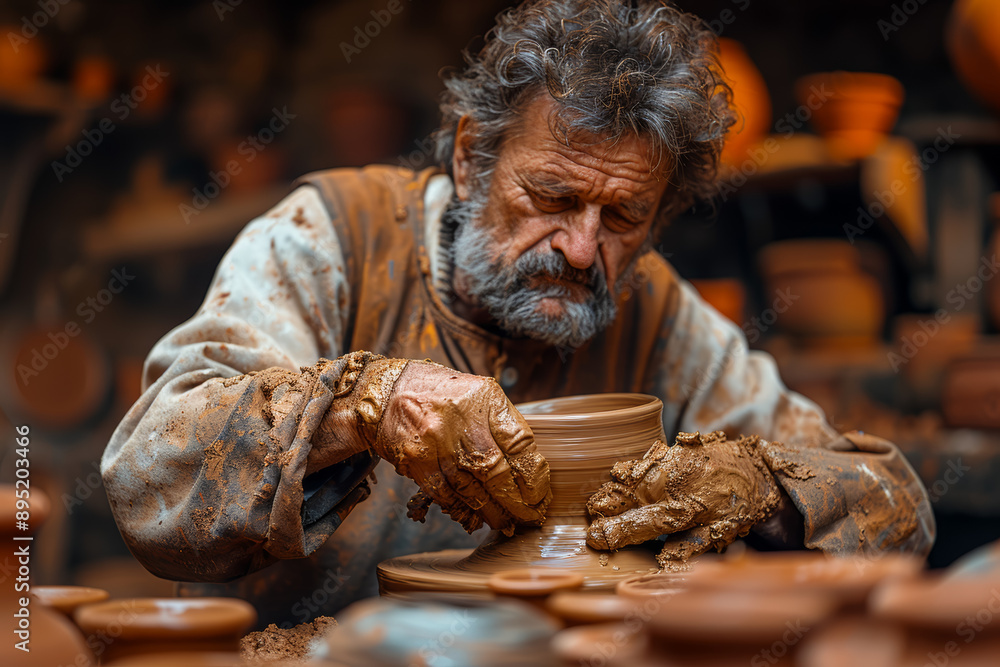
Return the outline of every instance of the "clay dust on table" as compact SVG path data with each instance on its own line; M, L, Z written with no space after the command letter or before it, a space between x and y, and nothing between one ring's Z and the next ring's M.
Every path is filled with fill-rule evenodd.
M300 661L305 663L314 640L323 636L338 624L333 617L321 616L310 622L300 624L292 628L283 629L272 623L264 630L250 633L240 641L240 653L242 658L252 665L265 665L272 662L285 661Z

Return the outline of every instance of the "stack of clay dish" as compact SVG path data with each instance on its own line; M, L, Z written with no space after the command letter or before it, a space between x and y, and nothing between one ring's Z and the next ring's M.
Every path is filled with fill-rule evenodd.
M0 664L23 667L50 667L57 665L95 665L94 657L78 629L62 615L30 597L32 555L37 555L37 543L32 540L33 535L48 516L51 506L47 497L39 491L26 486L0 485L0 561L12 569L0 588L0 610L3 614L3 642L0 648ZM26 511L28 515L26 531L19 527L19 522L25 520L17 514ZM28 652L19 649L14 645L26 639ZM26 546L29 553L25 563L20 553ZM26 608L27 617L23 622L19 615ZM27 631L27 636L18 636L17 631Z
M810 628L805 636L797 653L796 667L840 667L857 665L867 667L905 667L901 661L906 645L906 634L899 625L859 614L835 618L817 628ZM918 662L913 667L925 667L925 662Z
M793 298L783 312L774 312L777 326L804 346L823 349L870 348L876 345L884 324L885 310L881 288L876 280L862 269L860 252L848 242L834 239L804 239L775 242L765 247L759 255L759 265L768 295L791 294Z
M76 610L74 618L78 626L91 636L110 638L101 642L101 662L110 662L124 658L169 653L219 653L238 654L239 640L257 620L256 611L248 602L232 598L136 598L107 601L84 606Z
M586 531L589 524L586 508L588 498L610 479L610 470L617 461L640 458L657 439L665 439L661 419L662 402L655 397L638 394L608 394L568 397L518 405L532 429L538 450L549 462L553 498L543 527L519 527L509 539L494 530L476 550L449 550L391 559L378 565L379 592L386 596L404 596L419 591L438 591L488 593L487 580L495 572L525 568L554 567L583 574L585 591L611 590L619 579L658 570L653 550L645 547L628 547L612 553L599 552L586 545Z
M927 664L955 667L996 667L1000 658L1000 578L995 575L946 578L930 576L914 580L890 582L874 591L870 606L871 614L882 621L899 625L905 630L906 638L902 659L891 667L922 667Z
M103 589L80 586L38 586L32 588L32 594L41 603L71 619L76 609L84 605L103 601L109 599L109 593Z
M1000 90L996 85L1000 77L1000 42L996 39L1000 31L1000 4L993 0L957 0L952 6L945 33L946 50L962 82L983 102L988 105L996 112L1000 112Z
M809 75L796 82L796 95L799 102L812 110L811 123L824 138L831 157L838 160L858 160L874 153L896 122L904 96L903 85L893 77L884 74L845 72L840 71ZM817 91L822 91L823 96L828 96L825 102Z

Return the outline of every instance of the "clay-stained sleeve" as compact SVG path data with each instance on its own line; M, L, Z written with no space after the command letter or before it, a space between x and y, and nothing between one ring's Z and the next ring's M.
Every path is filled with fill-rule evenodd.
M926 555L934 541L935 528L926 491L897 448L889 442L839 437L816 404L786 387L780 378L774 360L764 352L750 351L743 332L703 301L690 284L679 280L678 306L660 331L658 370L650 385L664 401L664 428L667 433L723 430L731 437L752 433L768 440L784 443L788 461L796 460L815 468L815 474L793 474L793 467L773 472L804 521L805 545L837 554L890 549ZM891 511L866 511L866 503L877 497L885 500ZM800 526L786 526L777 533L794 534L802 531Z
M118 426L102 458L102 473L112 509L124 539L137 558L155 574L176 580L224 581L260 568L277 558L303 557L323 542L339 521L315 517L303 528L303 477L312 434L331 399L327 386L318 376L300 373L298 368L341 355L345 315L350 306L342 253L327 212L313 187L300 187L274 209L246 226L222 261L203 304L194 317L167 334L149 353L144 372L144 393ZM354 493L369 462L355 459L345 463L359 472L335 477L342 488L336 498L349 504L360 500ZM337 374L335 363L326 369L326 375Z

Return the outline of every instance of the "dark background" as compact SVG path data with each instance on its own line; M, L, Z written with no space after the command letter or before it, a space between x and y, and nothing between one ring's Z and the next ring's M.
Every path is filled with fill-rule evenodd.
M10 422L32 426L33 480L53 497L53 515L40 537L43 561L34 572L41 583L91 583L113 589L113 579L129 581L122 594L162 589L129 558L111 517L95 468L112 430L138 395L142 359L157 339L196 311L219 260L241 227L280 199L297 176L315 169L381 162L425 165L429 135L438 124L439 71L461 64L461 50L477 46L506 1L400 0L401 10L365 44L356 35L389 2L68 2L42 21L45 3L8 0L0 9L0 78L32 69L30 86L0 85L0 337L6 372L0 378L0 405ZM951 3L945 0L899 3L866 1L688 0L678 4L702 17L722 36L740 40L767 82L776 121L797 107L793 83L804 74L837 69L889 73L907 90L895 133L925 142L928 128L963 122L963 142L925 172L932 247L952 233L963 235L957 246L984 249L991 232L987 196L995 189L997 128L994 118L959 81L946 54L943 35ZM864 427L871 413L904 448L928 486L943 478L948 460L977 461L976 469L935 497L941 536L931 562L942 566L977 545L1000 537L1000 501L990 485L997 468L992 431L944 428L937 414L939 395L909 391L905 375L885 372L884 361L846 383L828 383L830 373L805 374L777 330L768 330L760 343L775 352L791 385L821 402L838 428ZM768 300L757 272L756 254L768 241L805 237L844 238L843 226L862 202L856 165L819 173L797 173L686 215L662 234L660 248L687 279L735 278L747 287L745 314L759 313ZM940 258L911 256L881 224L864 237L889 310L880 342L889 350L894 344L893 314L930 313L942 306ZM25 377L16 370L71 322L80 329L40 372ZM239 144L266 127L278 109L293 119L249 163ZM125 118L114 100L140 84L148 66L168 73ZM939 205L944 192L957 184L966 195L963 224L947 226ZM967 307L984 345L996 331L982 295ZM246 167L213 197L206 184L232 158ZM60 167L88 136L100 139L70 172ZM1 471L10 476L13 426L3 425ZM25 20L38 29L14 54L8 34L24 34ZM120 293L104 293L115 269L131 277ZM902 5L917 9L895 30L885 28ZM107 297L100 310L80 304ZM114 129L102 132L105 117Z

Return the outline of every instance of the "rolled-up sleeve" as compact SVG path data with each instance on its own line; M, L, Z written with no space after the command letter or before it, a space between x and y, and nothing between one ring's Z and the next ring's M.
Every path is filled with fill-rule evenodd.
M345 514L368 493L364 480L375 463L368 454L357 454L310 479L304 476L312 437L333 398L329 388L343 369L340 360L324 365L321 371L301 372L323 357L336 358L341 349L350 296L340 246L328 214L314 188L307 186L299 188L271 211L248 225L222 260L204 302L194 317L167 334L150 352L144 370L144 392L113 434L102 459L102 473L114 516L129 549L151 572L166 578L195 581L225 581L260 568L278 558L303 557L318 547L335 529Z
M815 403L787 388L780 379L774 359L762 351L749 351L745 333L703 301L691 285L678 279L676 303L662 329L659 344L661 358L654 383L658 395L665 397L664 424L666 431L724 431L729 435L756 434L784 445L781 456L775 455L774 460L790 464L772 466L772 471L804 519L805 545L832 553L846 554L877 550L893 550L926 555L934 542L935 526L927 494L916 475L895 446L884 440L859 437L840 437ZM886 511L867 511L887 507Z

